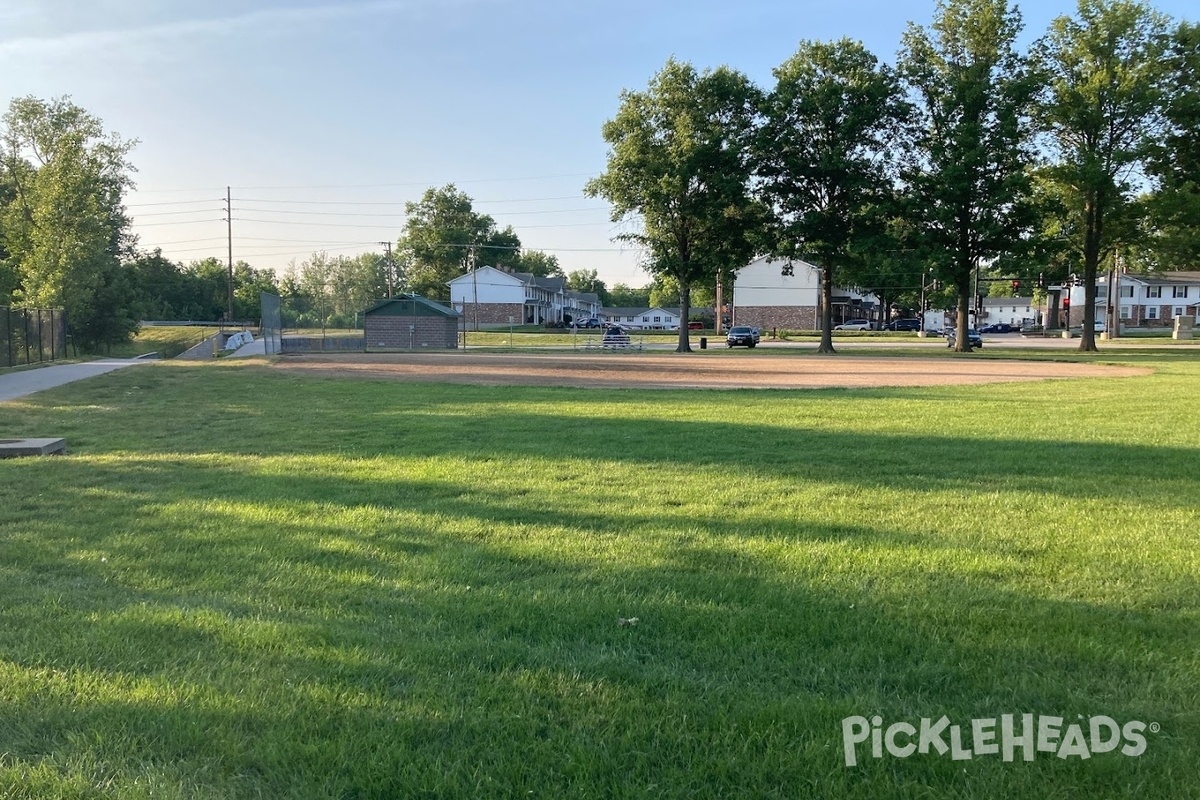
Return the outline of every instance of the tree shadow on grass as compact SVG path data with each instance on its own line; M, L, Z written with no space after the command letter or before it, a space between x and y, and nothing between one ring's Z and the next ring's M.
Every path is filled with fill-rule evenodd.
M1187 737L1196 733L1193 674L1187 613L1152 613L1037 597L1010 581L932 570L906 552L936 557L947 546L933 537L868 525L797 524L782 543L800 554L817 545L851 543L843 562L808 568L774 558L754 529L717 530L704 518L625 509L620 531L601 534L612 517L547 503L514 510L505 494L447 480L377 480L261 473L225 462L155 463L159 489L146 482L146 465L65 459L53 466L63 485L61 517L40 520L34 534L6 540L1 661L25 686L10 693L0 749L19 762L96 763L126 787L147 772L204 782L204 794L310 796L539 795L771 796L818 784L831 796L904 796L938 785L961 796L1028 796L1060 785L1101 797L1134 789L1177 795L1193 776ZM957 721L1020 712L1166 720L1179 738L1163 738L1143 761L1112 758L1093 767L1051 759L1020 765L927 758L870 762L851 772L840 763L840 718L877 712L890 720L949 715ZM179 514L208 502L209 516ZM617 617L639 616L637 626L617 626Z

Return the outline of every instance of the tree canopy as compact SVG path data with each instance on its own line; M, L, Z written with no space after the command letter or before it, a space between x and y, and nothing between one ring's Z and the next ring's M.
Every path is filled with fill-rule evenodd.
M954 286L958 296L956 350L970 352L967 330L972 280L981 264L1012 255L1027 245L1036 219L1032 204L1029 168L1034 162L1030 110L1039 85L1025 57L1014 46L1022 26L1020 13L1005 0L939 0L933 23L927 28L910 25L904 37L898 66L914 102L915 118L904 154L901 189L906 199L904 216L915 225L914 238L936 275Z
M746 76L725 67L699 73L691 65L671 59L642 92L623 91L617 115L603 125L603 137L611 147L605 172L587 184L585 193L606 198L613 206L612 219L634 228L618 237L641 247L643 266L652 275L666 275L679 282L681 315L689 315L691 285L714 279L718 271L740 268L753 255L752 232L763 217L749 190L750 170L749 148L758 93ZM686 325L681 327L677 352L691 352Z
M131 254L132 244L123 196L132 185L132 166L126 158L135 143L105 131L101 121L64 97L48 101L27 97L14 100L0 122L3 147L3 193L9 200L0 207L0 229L4 238L4 268L0 272L0 288L8 294L7 300L31 306L64 308L75 343L86 347L123 341L137 326L132 287L122 268L122 259Z
M888 155L905 112L896 77L859 43L846 39L834 43L802 42L794 55L775 70L776 86L766 99L753 157L761 196L770 210L766 251L782 260L803 257L821 267L821 343L817 352L832 353L832 291L835 281L856 283L863 273L886 233L892 189Z
M474 265L519 268L521 260L519 237L510 226L500 230L491 216L476 212L469 196L450 184L444 187L427 189L420 201L406 204L407 223L398 244L401 255L407 266L407 288L434 299L445 300L449 298L448 281L468 271Z
M1061 198L1069 233L1068 242L1082 269L1085 294L1080 350L1096 350L1094 325L1097 266L1117 245L1135 242L1139 234L1129 218L1137 213L1135 176L1149 154L1152 137L1160 132L1164 45L1167 30L1165 18L1141 4L1127 0L1080 0L1076 19L1063 16L1054 20L1049 33L1036 46L1037 59L1047 75L1048 90L1038 108L1040 124L1049 141L1052 161L1043 172Z

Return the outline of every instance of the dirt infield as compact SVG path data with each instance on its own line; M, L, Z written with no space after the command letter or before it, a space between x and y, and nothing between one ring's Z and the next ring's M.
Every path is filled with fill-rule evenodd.
M460 383L465 384L669 389L694 388L728 389L753 388L913 387L1035 381L1062 378L1129 377L1151 374L1148 369L1079 363L972 360L964 358L921 358L788 356L742 353L732 357L713 354L673 355L593 354L547 355L452 353L310 355L284 358L275 368L298 374L331 377Z

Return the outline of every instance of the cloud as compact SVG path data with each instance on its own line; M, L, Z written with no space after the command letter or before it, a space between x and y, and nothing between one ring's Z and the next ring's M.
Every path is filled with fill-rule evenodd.
M220 18L185 20L128 28L79 31L61 35L21 37L0 42L0 57L66 54L77 54L82 50L89 50L124 47L205 36L223 37L243 31L267 28L273 30L349 18L420 11L427 7L440 5L437 0L371 0L367 2L335 4L297 8L269 8Z

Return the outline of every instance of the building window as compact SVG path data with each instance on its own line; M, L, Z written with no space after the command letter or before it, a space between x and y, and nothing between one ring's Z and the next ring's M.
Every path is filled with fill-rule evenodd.
M650 317L648 316L643 316L642 321L645 322L650 322Z
M628 316L626 319L627 322L633 322L635 321L635 317L633 316Z
M1120 318L1125 319L1130 319L1130 306L1121 306L1119 312Z
M1127 286L1119 286L1119 297L1130 298L1134 297L1134 287L1131 285Z
M1161 289L1163 288L1160 286L1150 286L1146 288L1146 296L1149 298L1161 298L1162 294Z
M1172 312L1173 316L1181 316L1185 314L1185 308L1181 306L1174 307Z
M1159 308L1156 306L1146 306L1146 319L1151 320L1157 320L1159 317Z
M660 323L661 321L661 317L659 316L655 316L653 321L656 323Z
M1188 286L1173 286L1173 298L1188 298Z

